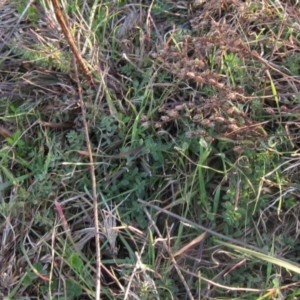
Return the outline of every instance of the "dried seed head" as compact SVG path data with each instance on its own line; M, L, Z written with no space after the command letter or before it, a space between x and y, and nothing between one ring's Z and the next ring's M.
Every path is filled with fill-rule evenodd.
M199 129L198 131L197 129L197 134L203 136L207 136L207 132L205 130L201 129Z
M166 122L170 121L170 117L168 116L161 116L161 120L165 122Z
M264 108L264 111L270 114L274 114L275 112L273 108L271 107L268 107ZM286 107L285 106L281 106L281 110L284 111Z
M208 83L212 85L216 85L217 83L217 81L213 78L209 78L208 81Z
M179 111L184 109L186 105L184 104L180 104L182 105L177 105L175 106L175 110Z
M186 132L185 135L187 138L191 138L195 136L196 136L196 132L192 131L188 131L190 132Z
M235 112L235 108L233 107L229 108L226 112L227 112L227 114L231 115Z
M216 84L218 88L223 89L225 86L225 84L223 83L218 83Z
M151 124L149 121L147 121L142 123L141 122L141 126L145 128L149 128Z
M195 76L195 73L191 72L187 72L186 75L191 78L195 78L196 74Z
M282 105L281 107L280 105L280 111L284 111L282 112L288 111L288 107L286 105Z
M225 121L226 120L222 117L217 117L216 116L215 121L219 123L224 123Z
M241 153L245 150L240 146L235 146L233 149L233 151L239 153Z
M139 119L143 122L147 121L148 119L148 118L144 113L142 116L141 114L141 119Z
M228 118L228 122L232 124L236 124L237 122L237 120L233 118Z
M194 62L196 66L200 68L204 68L206 66L204 62L202 60L196 59Z
M209 119L205 119L201 121L201 124L205 126L208 126L206 125L210 124L210 120Z
M215 139L211 136L207 136L206 138L205 136L205 140L206 142L210 142L214 140Z
M237 86L237 88L236 88L238 93L242 94L243 92L244 94L244 87L242 86Z
M236 98L237 94L236 92L231 92L227 94L228 99L231 100Z
M169 110L165 112L169 115L167 116L169 116L173 118L178 118L179 116L179 114L177 110Z
M193 116L193 120L196 121L200 120L201 118L202 120L202 114L197 114Z
M228 127L229 129L234 131L239 129L239 127L235 124L229 124Z
M202 76L198 75L195 79L197 82L204 83L204 80Z

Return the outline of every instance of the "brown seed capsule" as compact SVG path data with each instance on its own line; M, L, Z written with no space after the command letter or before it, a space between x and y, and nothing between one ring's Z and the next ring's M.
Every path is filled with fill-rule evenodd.
M161 120L165 122L166 122L170 121L170 117L166 116L161 116Z
M216 116L215 121L219 123L224 123L225 121L226 120L222 117L217 117Z
M179 105L175 106L175 110L179 111L184 109L186 105L184 104Z
M210 120L209 119L205 119L201 121L201 124L205 126L208 126L206 125L210 124Z
M208 133L204 130L200 129L201 130L197 130L197 134L202 136L206 136L207 134Z
M214 140L214 138L210 136L206 136L208 137L205 137L205 141L210 142Z
M179 114L177 110L170 110L168 111L165 112L169 115L167 116L169 116L173 118L178 118L179 116Z
M232 107L227 110L227 114L231 115L232 114L235 112L235 109L236 108Z
M215 79L211 78L209 78L208 81L208 83L212 85L216 85L217 83L217 81Z
M193 120L196 121L200 120L201 118L202 120L202 114L197 114L193 116Z
M239 153L241 153L245 150L240 146L235 146L233 149L233 151Z
M234 124L238 123L237 122L237 120L233 118L228 118L228 122Z
M187 72L186 75L191 78L195 78L196 74L195 76L195 73L191 72Z
M204 80L202 76L198 75L199 76L196 76L195 80L200 83L204 83Z
M194 131L188 131L190 132L186 132L185 135L187 138L190 138L195 136L196 135Z
M240 128L235 124L231 124L227 126L229 127L228 128L232 130L237 130Z
M143 122L141 125L142 127L149 128L151 124L149 121L145 121L147 122Z
M223 89L225 85L224 83L217 83L217 87L221 89Z

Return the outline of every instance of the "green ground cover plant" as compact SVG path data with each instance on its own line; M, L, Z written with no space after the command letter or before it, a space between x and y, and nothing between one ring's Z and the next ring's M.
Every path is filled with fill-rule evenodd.
M300 120L299 34L300 8L297 1L256 0L252 1L116 1L60 0L59 5L93 82L86 75L77 65L72 49L58 21L54 1L2 1L0 5L0 221L0 299L23 299L296 299L300 296L299 227L299 132Z

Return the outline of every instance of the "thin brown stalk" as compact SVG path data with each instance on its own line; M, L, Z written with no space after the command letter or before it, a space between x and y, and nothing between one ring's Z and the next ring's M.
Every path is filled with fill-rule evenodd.
M51 128L60 129L67 129L72 128L76 125L72 122L60 122L56 123L50 122L41 121L42 126Z
M100 239L98 211L98 207L96 185L96 181L94 163L89 134L88 126L86 118L86 113L85 104L83 100L82 94L82 90L79 78L78 71L75 59L73 56L73 60L75 75L75 79L77 83L79 99L79 103L81 107L83 124L84 128L86 144L87 144L87 151L89 156L90 166L90 173L92 184L93 209L94 213L95 240L96 250L96 284L95 299L100 300L101 282L101 256Z
M81 55L76 45L75 40L73 36L70 31L65 18L60 7L59 1L57 0L51 0L52 4L53 4L54 10L57 20L59 23L61 27L63 33L72 51L75 56L78 63L91 85L94 86L94 82L89 69L88 68Z

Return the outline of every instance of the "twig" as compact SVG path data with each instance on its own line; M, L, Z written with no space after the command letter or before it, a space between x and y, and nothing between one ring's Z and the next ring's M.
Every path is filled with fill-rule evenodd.
M63 33L72 51L75 56L78 63L91 85L93 86L95 85L93 79L89 70L80 53L77 47L73 36L70 31L70 30L67 25L67 23L65 17L64 17L58 0L51 0L52 4L53 4L54 10L57 20L59 23L61 27Z
M92 193L93 203L94 219L95 233L96 255L96 286L95 299L100 300L101 282L101 259L100 238L99 227L98 210L97 193L96 188L96 184L95 171L93 157L89 135L88 126L86 118L86 113L85 104L83 100L82 94L82 90L79 78L78 71L75 59L73 55L73 60L75 75L75 79L77 83L79 99L79 103L81 107L83 124L84 127L85 137L90 164L90 173L92 184Z

